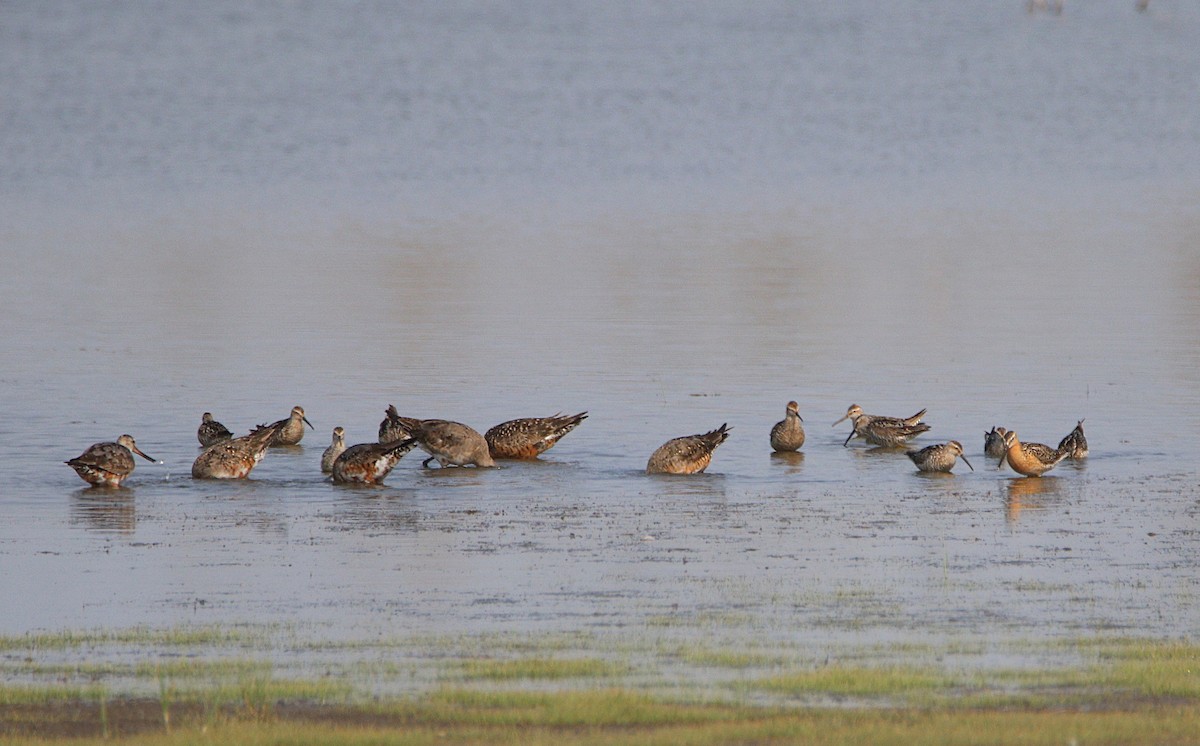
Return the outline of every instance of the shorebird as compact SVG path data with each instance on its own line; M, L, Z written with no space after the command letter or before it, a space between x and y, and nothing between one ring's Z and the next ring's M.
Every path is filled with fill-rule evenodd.
M991 431L985 432L984 451L986 457L991 458L1001 458L1008 449L1004 441L1004 436L1007 431L1004 427L994 426Z
M419 447L431 456L421 463L425 468L436 459L442 467L473 465L479 467L494 467L495 463L483 436L472 428L462 423L437 419L422 420L398 415L394 407L389 405L387 422L393 434L403 432L402 439L413 438ZM381 437L385 434L381 423Z
M1009 430L1004 436L1007 449L1004 456L999 461L998 466L1002 466L1006 460L1013 470L1025 476L1038 476L1050 470L1068 455L1064 452L1040 443L1023 443L1019 440L1015 431Z
M1078 460L1087 458L1089 454L1089 450L1086 438L1084 434L1083 425L1084 420L1080 419L1073 430L1059 442L1058 449L1067 453L1067 458Z
M332 441L330 446L326 448L322 455L321 462L321 469L323 473L331 473L334 461L346 450L344 435L344 429L340 426L336 426L332 432Z
M730 429L723 423L719 428L705 433L680 437L669 440L653 452L648 461L646 471L651 474L690 474L703 472L711 462L713 451L727 439Z
M340 453L332 463L332 480L336 483L378 484L382 482L402 457L417 445L416 439L410 438L387 443L365 443L352 446Z
M85 481L94 486L110 487L115 488L134 471L135 463L132 455L136 454L153 463L155 459L142 452L137 446L132 436L123 433L116 442L102 442L91 445L79 456L65 462Z
M408 432L404 427L401 421L403 418L398 413L394 405L389 405L385 412L385 417L380 424L378 434L378 443L389 443L394 441L406 439L410 437Z
M565 416L558 414L548 417L520 418L504 422L489 429L484 436L493 458L510 459L533 459L552 447L564 436L573 430L588 416L587 411L575 415Z
M770 431L770 442L772 449L776 452L790 452L799 450L805 442L805 432L802 424L803 420L798 411L798 403L794 401L789 401L786 406L784 419L775 424Z
M910 438L930 430L930 426L920 421L926 412L925 408L909 418L898 418L865 414L858 405L852 404L845 415L833 424L834 426L847 419L851 419L853 424L852 432L843 443L844 448L854 436L860 436L873 445L888 447L896 447L904 445Z
M303 408L298 405L293 407L288 418L272 423L272 427L279 426L275 439L270 445L294 445L299 443L303 437L305 424L314 429L312 424L307 419Z
M193 478L228 479L244 479L264 456L268 447L277 435L286 420L268 425L260 425L247 435L219 442L205 449L193 463L192 474Z
M206 447L223 440L229 439L233 437L233 433L221 423L215 420L210 412L205 412L202 416L202 422L199 427L197 433L197 437L201 446Z
M961 443L957 441L950 441L946 443L928 446L919 450L910 450L905 452L921 472L937 472L950 473L958 458L962 459L973 472L973 467L965 457Z
M1064 8L1064 0L1027 0L1026 9L1028 13L1033 13L1038 11L1047 12L1056 15L1061 15Z

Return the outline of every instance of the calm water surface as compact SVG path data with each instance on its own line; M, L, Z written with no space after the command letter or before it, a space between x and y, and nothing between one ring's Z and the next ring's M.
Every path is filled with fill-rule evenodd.
M1126 2L1071 4L1062 18L1024 14L1023 3L677 5L522 3L510 11L486 4L127 6L9 3L0 12L0 58L7 75L0 103L0 384L0 456L8 477L0 503L0 632L190 624L287 624L340 640L396 634L671 630L681 636L813 646L954 638L1049 639L1104 633L1193 638L1200 630L1200 446L1200 100L1200 10L1165 0L1140 16ZM489 470L423 470L411 455L375 490L331 486L317 466L335 424L354 442L372 440L387 403L412 416L458 419L482 430L508 418L588 410L592 416L541 460ZM284 416L297 403L316 426L298 447L274 450L243 483L194 482L195 430L205 410L238 432ZM830 427L852 401L877 414L907 415L926 406L932 430L917 445L958 438L975 467L945 478L919 475L901 454L842 444L849 426ZM983 431L1000 424L1052 445L1084 417L1093 456L1036 480L1017 479L982 456ZM124 490L89 490L62 461L126 431L163 465L140 464ZM655 479L642 474L648 454L666 439L727 423L734 429L705 476ZM789 399L799 400L809 440L796 457L771 457L766 435Z

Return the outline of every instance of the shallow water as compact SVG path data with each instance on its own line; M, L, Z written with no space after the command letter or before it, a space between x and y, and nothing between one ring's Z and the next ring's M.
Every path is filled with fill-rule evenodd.
M0 632L180 624L289 624L338 640L390 634L674 630L682 637L814 646L937 639L963 635L1042 640L1112 631L1133 636L1194 637L1198 630L1200 363L1200 251L1197 10L1163 1L1144 17L1121 4L1072 5L1062 18L1025 15L1021 3L880 10L870 3L579 7L524 4L510 16L476 5L164 7L161 13L86 5L5 7L0 52L11 70L0 129L0 314L7 320L0 360L0 457L7 471L0 536L0 598ZM513 417L588 410L592 416L540 461L487 470L423 470L414 453L378 488L335 487L317 469L333 425L346 427L349 443L372 440L387 403L412 416L457 419L481 429ZM298 447L273 450L246 482L194 482L195 429L206 410L237 432L282 417L297 403L317 427ZM829 427L853 401L878 414L907 415L926 406L932 431L916 445L959 439L976 470L921 476L901 454L842 444L849 426ZM1085 416L1092 457L1028 481L982 457L983 432L996 424L1053 445ZM62 461L126 431L163 466L141 462L123 490L89 490ZM705 476L660 479L642 474L648 454L666 439L727 423L734 429ZM801 455L771 456L766 433L796 398L809 435Z

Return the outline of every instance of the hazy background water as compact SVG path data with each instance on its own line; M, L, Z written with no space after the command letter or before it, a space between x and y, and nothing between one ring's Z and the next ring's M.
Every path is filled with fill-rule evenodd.
M1055 636L1110 628L1148 636L1196 634L1200 284L1200 6L1157 0L1141 15L1125 0L1069 3L1063 16L1025 13L1023 2L565 3L6 3L0 6L0 300L0 456L8 477L0 507L0 598L0 631L197 622L309 622L338 637L427 628L461 631L617 627L738 610L735 632L812 640L982 633ZM345 426L351 443L371 439L388 402L411 415L462 420L482 430L506 418L587 409L593 416L538 463L484 473L426 474L406 459L380 490L336 489L315 468L333 425ZM241 432L300 403L317 426L299 449L270 454L246 484L194 483L188 476L201 411ZM828 427L852 401L883 415L929 408L930 442L960 438L976 468L943 481L918 478L904 457L840 447L847 430ZM1094 456L1039 482L1018 481L982 459L982 431L1001 423L1052 445L1084 416ZM165 465L140 464L126 491L90 492L61 461L126 431ZM657 444L727 422L735 427L706 477L654 480L639 473ZM770 459L765 434L794 397L810 431L801 459Z

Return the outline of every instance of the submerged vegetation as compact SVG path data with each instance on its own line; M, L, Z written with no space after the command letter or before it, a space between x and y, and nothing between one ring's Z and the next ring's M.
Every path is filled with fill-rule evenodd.
M363 642L303 641L280 629L142 629L0 638L0 738L7 743L127 737L138 743L375 743L385 736L389 742L651 743L808 742L949 743L976 741L981 733L996 743L1188 743L1200 729L1200 644L1102 637L1015 646L1029 659L1056 662L1052 665L987 666L991 646L977 642L883 646L835 651L825 659L788 647L725 650L716 645L604 640L587 636L442 637ZM280 651L280 637L321 663L288 668Z

